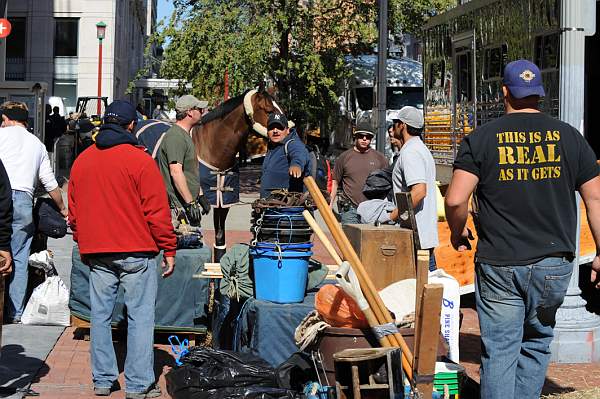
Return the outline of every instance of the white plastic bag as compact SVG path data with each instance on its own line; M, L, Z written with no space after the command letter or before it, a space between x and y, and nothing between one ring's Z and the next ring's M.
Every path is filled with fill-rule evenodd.
M69 296L69 292L63 281L57 276L53 276L48 278L41 284L35 288L28 302L21 319L23 324L49 325L70 326L70 312L68 306Z
M460 299L459 284L457 280L442 269L438 269L428 274L428 284L443 284L443 295L441 313L440 317L441 331L444 338L448 344L449 348L449 357L454 363L459 363L459 337Z
M30 255L29 260L29 266L35 268L43 270L47 276L57 275L56 270L54 264L53 256L53 252L49 250L45 250Z

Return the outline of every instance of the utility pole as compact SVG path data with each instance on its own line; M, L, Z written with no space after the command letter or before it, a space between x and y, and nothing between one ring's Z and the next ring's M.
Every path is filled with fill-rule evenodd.
M3 38L5 39L0 39L0 82L5 82L6 60L6 48L7 38ZM7 14L8 0L0 0L0 18L6 18Z
M386 120L387 67L388 37L388 0L378 0L379 6L379 31L378 54L377 73L375 89L376 91L376 106L374 110L376 113L375 117L376 137L376 149L384 154L385 148L387 131Z

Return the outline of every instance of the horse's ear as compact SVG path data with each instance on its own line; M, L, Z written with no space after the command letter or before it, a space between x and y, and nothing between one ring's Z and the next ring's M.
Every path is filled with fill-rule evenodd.
M265 90L265 86L264 82L261 81L258 86L258 90L257 91L262 94Z

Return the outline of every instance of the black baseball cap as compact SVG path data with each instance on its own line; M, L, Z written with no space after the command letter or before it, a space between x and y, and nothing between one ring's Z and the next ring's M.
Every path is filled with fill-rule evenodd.
M280 113L275 112L270 114L268 120L267 125L267 129L269 130L274 127L278 127L283 130L287 128L288 126L288 121L285 115L281 113Z

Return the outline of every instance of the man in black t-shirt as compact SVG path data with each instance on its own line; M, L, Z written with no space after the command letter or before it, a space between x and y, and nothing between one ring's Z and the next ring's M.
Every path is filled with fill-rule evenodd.
M588 210L588 221L595 237L600 237L600 180L595 154L580 133L573 127L539 112L538 107L539 98L544 95L541 74L537 66L525 59L508 63L504 71L503 90L506 115L477 129L463 140L454 165L453 177L446 195L446 215L451 232L451 241L454 248L460 251L470 247L466 227L469 195L474 192L474 215L479 239L476 254L476 300L482 340L481 379L481 397L486 399L503 398L539 398L550 356L549 346L553 338L556 311L562 303L570 281L576 247L577 207L574 194L579 190ZM597 255L593 262L592 282L600 286L596 280L600 267L600 259Z

